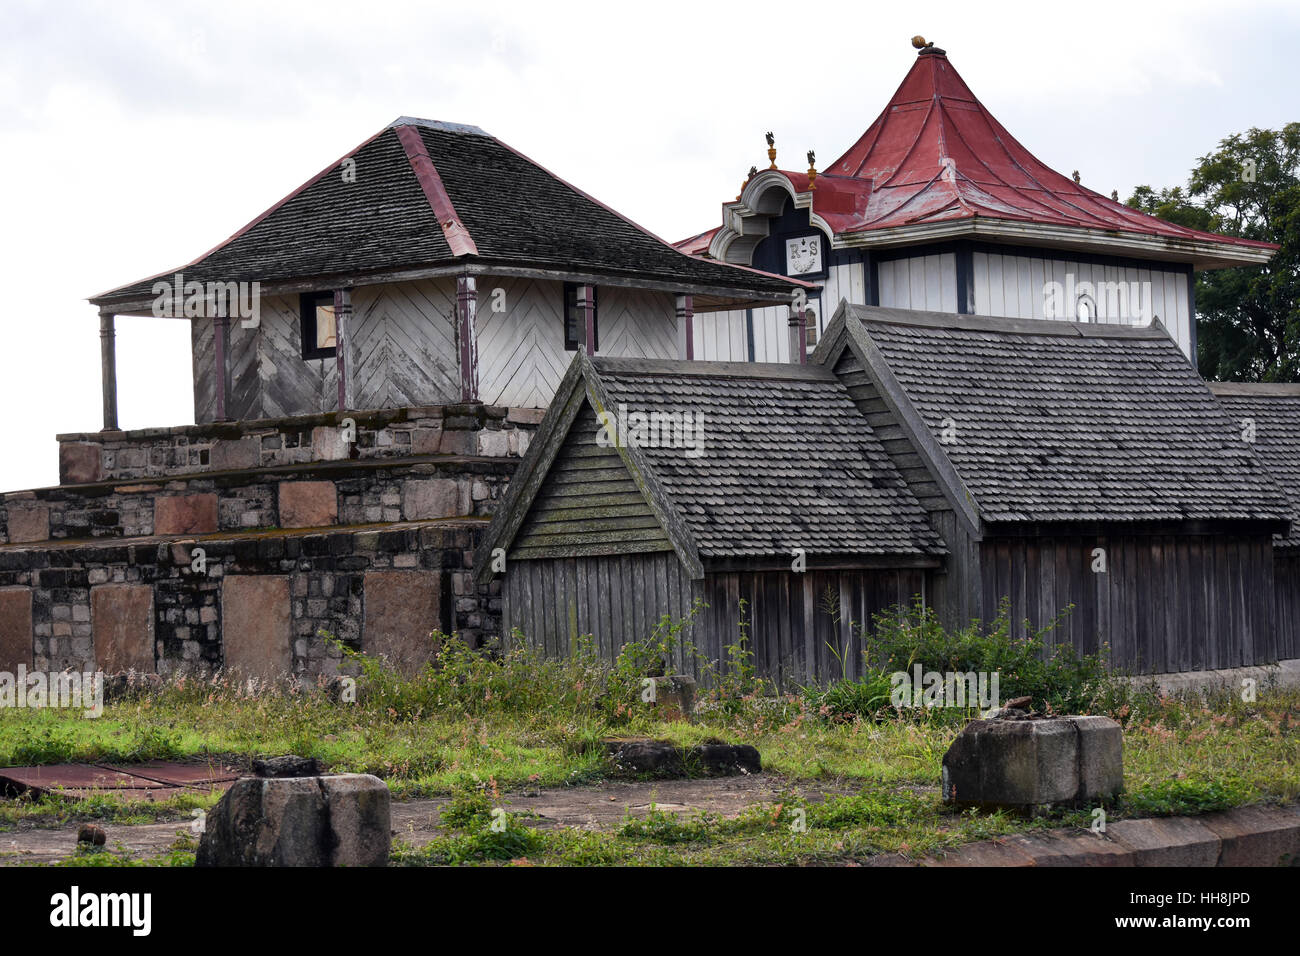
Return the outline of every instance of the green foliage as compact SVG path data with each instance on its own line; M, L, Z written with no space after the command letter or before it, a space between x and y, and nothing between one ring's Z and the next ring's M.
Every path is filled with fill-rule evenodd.
M1122 696L1118 677L1107 671L1103 655L1079 655L1071 644L1048 645L1048 638L1069 608L1057 620L1023 638L1014 637L1008 601L1003 600L995 619L986 625L975 622L953 632L943 627L933 609L916 602L907 609L895 608L877 615L872 629L862 629L863 675L857 679L839 679L825 688L806 688L803 693L811 709L834 720L858 718L885 719L896 715L891 703L892 673L911 673L918 663L924 672L998 674L998 695L1001 702L1020 696L1032 696L1035 707L1057 713L1090 712L1098 702ZM964 719L975 707L976 701L964 708L945 707L919 713L940 720Z
M1186 189L1175 187L1156 191L1148 186L1138 186L1126 204L1177 224L1281 245L1268 265L1197 272L1195 293L1198 318L1198 363L1202 376L1211 380L1284 382L1300 380L1300 122L1292 122L1277 130L1252 129L1223 139L1216 150L1198 159Z
M1124 797L1123 806L1127 815L1141 816L1192 815L1231 808L1249 801L1250 788L1244 781L1232 776L1214 776L1201 779L1167 779L1151 783Z

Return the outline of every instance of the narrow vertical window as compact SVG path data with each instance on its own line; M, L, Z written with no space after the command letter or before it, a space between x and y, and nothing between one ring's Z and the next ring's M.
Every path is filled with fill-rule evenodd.
M300 304L302 355L304 359L319 359L333 357L336 351L337 326L334 305L334 297L332 291L322 293L305 293L300 296Z
M585 349L585 320L578 306L578 297L579 285L575 283L564 283L563 305L564 319L565 349L571 351L580 351ZM597 289L593 285L592 294L594 342L595 350L599 350L599 321Z

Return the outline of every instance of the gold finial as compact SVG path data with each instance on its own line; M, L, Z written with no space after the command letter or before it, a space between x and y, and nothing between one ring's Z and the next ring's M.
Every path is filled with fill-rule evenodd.
M769 169L774 170L778 168L776 164L776 158L777 152L774 143L774 132L768 131L765 136L768 146L767 153L770 163Z
M935 46L932 41L927 41L923 36L917 35L912 38L911 42L913 47L918 50L918 55L925 55L930 54L943 55L946 51Z
M807 153L807 157L809 164L808 174L809 180L809 190L816 190L816 185L817 171L815 167L815 151L810 149Z
M1080 174L1078 170L1074 170L1072 174L1072 178L1075 183L1080 185L1081 179Z

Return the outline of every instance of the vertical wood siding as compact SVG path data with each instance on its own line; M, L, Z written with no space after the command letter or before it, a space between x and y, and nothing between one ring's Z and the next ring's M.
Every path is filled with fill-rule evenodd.
M1191 355L1191 310L1185 273L1180 271L1098 264L1062 259L1032 257L976 251L972 257L975 315L1046 319L1046 284L1054 281L1065 287L1068 274L1073 274L1075 283L1138 283L1142 289L1150 289L1149 312L1160 319L1185 354ZM1123 317L1105 314L1106 304L1099 296L1099 324L1132 324Z
M920 570L778 571L709 572L703 580L692 582L673 553L662 553L537 560L511 560L503 588L503 625L508 635L515 628L550 655L568 655L580 635L590 635L601 656L613 660L626 642L650 637L665 614L673 621L685 620L698 600L700 607L691 625L683 631L702 657L721 669L726 646L740 641L743 618L757 671L786 688L811 680L825 681L861 673L862 626L870 626L876 615L910 603L924 592L926 572ZM704 675L698 662L678 657L674 666L700 680Z
M880 306L953 313L957 312L956 258L953 252L880 261L877 266L880 288Z
M1300 659L1300 554L1284 555L1274 551L1274 568L1278 646L1278 659Z
M1001 600L1008 599L1015 635L1024 636L1026 619L1034 629L1044 627L1071 603L1075 610L1046 638L1047 644L1070 643L1081 653L1095 653L1108 643L1112 664L1144 674L1225 668L1272 662L1285 650L1284 630L1277 627L1271 545L1265 536L1193 535L988 538L981 544L985 619L992 619ZM1105 549L1108 572L1093 573L1093 549Z

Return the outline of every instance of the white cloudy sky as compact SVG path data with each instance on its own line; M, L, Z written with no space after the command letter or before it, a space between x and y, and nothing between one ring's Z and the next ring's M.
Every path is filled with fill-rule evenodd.
M717 224L720 201L732 197L749 166L763 161L763 131L773 129L788 167L812 147L828 163L869 124L912 63L911 35L935 40L988 108L1039 158L1102 192L1183 182L1193 161L1228 133L1300 120L1300 6L1293 2L1148 4L1143 2L878 4L857 2L533 3L237 0L207 3L136 0L0 1L0 269L4 293L0 321L0 491L57 482L57 433L100 427L98 319L86 296L188 262L400 114L478 124L665 238L677 239ZM193 420L187 330L183 322L119 318L120 419L124 427L172 425Z

